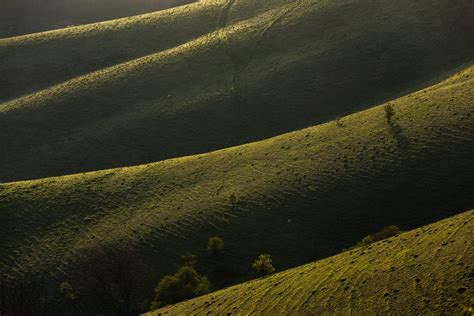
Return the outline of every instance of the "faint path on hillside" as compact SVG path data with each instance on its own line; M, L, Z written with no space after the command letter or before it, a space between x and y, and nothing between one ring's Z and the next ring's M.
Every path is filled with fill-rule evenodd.
M298 0L286 9L265 27L250 50L249 54L241 61L232 54L232 45L229 38L227 38L226 49L226 53L232 65L234 74L233 75L231 86L232 93L234 96L234 101L237 106L242 106L244 102L241 87L241 77L244 71L248 68L260 46L274 29L302 3L302 0ZM219 27L223 29L229 26L229 18L230 12L236 1L234 0L229 0L224 7L219 20Z

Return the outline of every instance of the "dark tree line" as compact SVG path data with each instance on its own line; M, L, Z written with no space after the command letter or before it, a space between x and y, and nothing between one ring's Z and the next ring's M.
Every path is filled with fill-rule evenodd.
M0 316L7 316L80 315L112 315L123 316L138 315L148 310L150 302L142 302L141 299L146 292L145 281L150 277L150 273L136 252L130 247L122 245L102 245L96 244L81 249L75 252L68 267L66 274L66 279L46 282L34 277L20 277L14 278L0 277Z
M47 289L43 282L27 278L17 279L12 279L5 276L0 276L0 315L13 316L37 316L48 315L48 311L46 297L48 296Z

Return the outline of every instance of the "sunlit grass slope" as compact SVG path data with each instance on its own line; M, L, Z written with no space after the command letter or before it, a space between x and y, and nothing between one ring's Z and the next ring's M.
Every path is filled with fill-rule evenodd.
M66 1L60 0L2 0L0 3L0 38L16 36L78 25L140 14L164 9L193 2L195 0L70 0Z
M113 241L130 242L140 249L163 273L171 271L181 255L188 252L201 255L208 237L218 235L225 240L226 252L221 261L235 266L244 278L248 276L251 260L260 253L267 252L274 256L276 266L283 268L293 266L332 254L388 224L395 224L405 228L421 225L473 207L474 173L472 159L474 152L474 126L472 101L474 97L474 67L470 67L441 83L389 102L395 114L388 123L386 116L387 104L345 117L339 120L258 142L204 154L168 160L146 165L30 181L0 184L0 273L58 271L73 250L94 241L105 243Z
M425 314L454 315L471 315L474 307L472 282L474 277L474 251L473 247L474 211L469 211L460 215L385 240L374 244L264 278L235 286L195 299L159 310L149 315L162 315L320 315L328 313L342 315L420 315Z
M0 182L22 180L137 164L204 152L258 140L327 121L347 112L353 112L400 93L459 65L471 61L474 42L471 30L473 9L470 1L352 1L290 0L244 1L207 1L153 14L16 38L0 40L0 94L3 100L12 99L0 105L0 166Z

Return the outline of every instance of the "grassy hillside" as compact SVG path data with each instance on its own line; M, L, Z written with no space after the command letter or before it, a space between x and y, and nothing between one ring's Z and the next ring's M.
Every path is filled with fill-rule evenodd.
M470 67L441 83L374 108L321 125L258 142L213 152L128 168L116 169L38 180L0 184L0 273L45 272L56 275L72 251L92 242L107 243L117 241L131 244L164 273L171 271L181 255L187 252L203 255L207 237L219 235L226 241L226 252L221 262L233 266L243 278L248 278L249 262L259 253L268 252L274 256L276 265L282 269L336 253L362 237L388 224L394 224L407 228L428 223L451 214L472 208L474 185L472 157L474 153L473 121L474 67ZM394 116L386 116L392 108Z
M193 2L193 0L70 0L66 1L52 0L33 1L31 0L2 0L0 3L0 38L10 37L56 29L77 25L102 21L154 11L161 10Z
M324 122L348 112L352 112L411 88L445 71L473 59L472 13L474 9L469 1L448 2L439 0L366 2L341 0L333 1L246 1L209 1L143 16L9 39L0 40L0 98L8 101L0 105L0 144L3 150L0 156L0 182L30 179L157 161L167 158L205 152L253 141Z
M274 315L362 314L421 315L419 314L472 315L474 291L472 287L474 259L472 233L474 229L474 210L400 235L374 244L264 278L235 286L192 300L158 310L149 315L235 315L263 314Z

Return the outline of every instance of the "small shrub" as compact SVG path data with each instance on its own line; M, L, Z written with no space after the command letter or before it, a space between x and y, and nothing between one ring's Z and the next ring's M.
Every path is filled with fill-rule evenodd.
M393 109L392 105L388 104L386 106L385 104L384 110L385 114L385 118L386 118L388 123L391 124L392 122L393 117L395 113L394 109Z
M64 298L66 300L69 302L71 302L75 300L76 299L76 295L72 286L69 282L65 281L64 282L60 284L60 289L59 289L61 294Z
M235 204L237 201L238 200L236 195L237 194L233 193L229 196L229 200L231 204Z
M179 269L175 275L169 275L162 278L155 290L156 296L152 304L151 308L154 309L170 304L175 303L196 297L208 293L210 290L210 285L209 281L206 277L199 275L195 268L184 266Z
M272 260L270 255L268 254L261 254L254 262L252 266L252 267L257 274L261 276L272 274L275 270L274 266L272 264Z
M211 255L217 255L223 251L224 249L224 243L221 237L216 236L208 239L207 248L207 252Z

